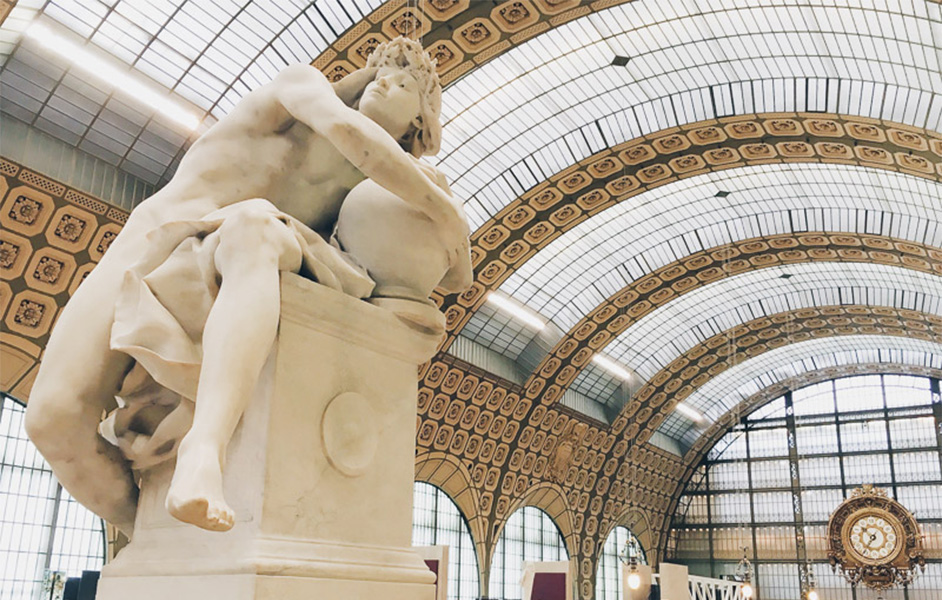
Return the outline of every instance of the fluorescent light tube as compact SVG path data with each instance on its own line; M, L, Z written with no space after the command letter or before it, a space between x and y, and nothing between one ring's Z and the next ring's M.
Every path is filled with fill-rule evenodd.
M688 418L698 423L702 423L706 420L703 414L689 406L683 403L678 403L675 408L676 411Z
M42 46L69 60L78 68L99 80L113 87L119 92L147 105L190 130L194 130L200 125L200 118L162 93L139 81L130 74L113 65L85 47L67 39L42 23L36 22L27 31L28 35L39 42Z
M597 365L611 374L621 379L627 383L633 376L632 372L617 362L608 357L603 354L594 354L592 361Z
M541 318L538 314L519 303L509 298L492 291L487 297L487 302L491 304L499 310L515 318L521 322L539 331L543 329L545 325L545 320Z

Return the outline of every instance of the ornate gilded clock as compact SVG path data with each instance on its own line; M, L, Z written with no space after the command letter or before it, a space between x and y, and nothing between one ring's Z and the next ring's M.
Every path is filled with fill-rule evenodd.
M925 567L922 545L922 537L917 520L905 507L889 497L884 490L867 484L853 491L852 496L843 502L831 516L828 527L829 559L833 569L840 570L851 585L862 583L868 587L879 590L910 583L918 573L917 567L924 571Z

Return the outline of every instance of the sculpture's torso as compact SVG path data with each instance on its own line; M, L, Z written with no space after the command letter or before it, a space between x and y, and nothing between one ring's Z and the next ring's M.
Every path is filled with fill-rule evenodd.
M144 202L132 214L127 227L149 230L170 221L200 219L215 210L247 199L262 198L316 230L328 232L336 219L342 201L347 192L365 177L323 136L294 120L275 98L272 90L266 86L246 96L234 110L199 139L188 151L171 182L159 192Z

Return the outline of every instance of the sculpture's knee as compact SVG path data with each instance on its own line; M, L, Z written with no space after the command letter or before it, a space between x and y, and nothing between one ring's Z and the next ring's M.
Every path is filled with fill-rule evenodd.
M78 401L66 391L62 390L62 395L46 387L33 390L25 414L24 425L28 437L46 458L51 461L61 458L67 458L74 450L70 435L80 424L74 410L70 410L66 403L66 399L76 402Z
M240 270L256 267L268 267L277 266L285 262L284 257L289 254L294 254L297 243L287 225L271 212L261 209L245 209L227 218L219 230L220 241L216 251L216 262L221 271L225 272L229 267ZM297 250L298 260L301 252Z

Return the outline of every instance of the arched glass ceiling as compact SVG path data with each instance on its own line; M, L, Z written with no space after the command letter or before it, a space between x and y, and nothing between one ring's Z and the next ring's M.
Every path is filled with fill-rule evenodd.
M221 117L247 92L270 80L282 67L295 62L310 62L350 27L361 21L385 0L211 0L198 2L190 0L50 0L43 13L200 107Z
M286 64L313 60L345 31L384 2L380 0L205 0L49 0L39 17L73 33L76 41L111 54L115 63L129 64L142 79L149 78L201 110L207 125L224 115L247 92L270 80ZM42 49L37 41L25 38L3 64L2 111L155 185L166 180L175 168L191 134L162 119L151 110L108 84L100 83ZM5 29L3 39L10 37Z
M684 402L705 415L707 424L714 421L754 394L778 382L803 373L835 366L870 363L894 363L935 368L942 368L942 344L910 338L886 336L853 335L810 340L787 345L764 353L731 368L713 378L688 397ZM658 432L681 441L685 448L691 446L703 430L694 426L689 419L674 412L659 427Z
M864 263L821 262L790 265L786 268L772 268L749 272L700 287L668 303L642 318L604 348L604 354L636 373L640 382L646 381L687 351L714 336L751 320L801 308L842 305L865 305L909 309L942 316L942 280L937 276L898 267ZM621 382L599 368L580 372L573 384L573 388L590 397L605 401L614 395ZM792 277L780 278L785 272Z
M758 236L807 231L872 233L942 247L942 212L939 184L920 178L876 169L817 164L771 164L710 173L668 184L617 205L574 227L525 263L500 286L500 291L527 305L566 331L607 298L644 275L698 251ZM516 321L482 308L470 320L461 334L514 359L535 334ZM726 198L714 197L718 190L731 192Z
M642 318L606 347L605 354L636 372L643 379L648 379L685 352L713 336L755 319L801 308L837 305L866 305L909 309L942 316L942 277L900 267L865 263L832 263L804 263L749 272L702 286L666 304ZM791 277L782 279L783 272Z
M852 1L838 8L829 0L769 4L743 1L671 3L640 0L588 15L551 30L479 67L447 89L444 98L445 129L439 163L456 193L464 198L474 228L531 186L602 149L659 130L705 119L758 112L831 112L888 119L937 130L942 128L942 91L938 31L942 18L942 6L924 2L892 0L879 4ZM631 59L625 67L609 66L616 54Z

